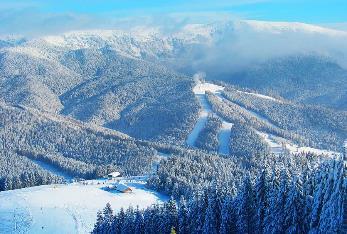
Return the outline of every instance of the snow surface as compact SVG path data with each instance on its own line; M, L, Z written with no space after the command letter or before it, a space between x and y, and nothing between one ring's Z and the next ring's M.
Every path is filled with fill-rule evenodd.
M110 182L103 180L91 180L80 183L75 183L63 185L47 185L8 191L0 192L0 233L75 233L89 233L92 229L96 219L96 215L97 211L103 208L108 201L114 210L120 210L121 207L126 208L129 206L144 208L156 203L160 203L168 199L164 196L145 188L145 182L138 180L126 180L121 182L130 187L134 191L131 193L121 193L114 191L111 192L103 190Z
M258 131L257 132L264 140L268 145L270 147L270 151L275 154L280 154L284 152L284 150L288 150L289 152L293 154L302 153L312 153L318 155L320 155L335 156L340 154L338 152L325 150L309 147L303 146L301 147L293 143L292 143L288 140L278 137L274 136L274 135Z
M207 91L211 92L221 98L221 93L225 87L206 82L201 82L201 79L196 79L196 84L193 91L199 101L201 108L202 108L199 114L199 117L193 129L189 135L186 141L187 145L194 147L197 139L200 133L204 128L206 124L209 114L213 114L218 116L222 121L222 126L218 135L219 146L218 153L228 155L230 151L229 148L229 140L231 133L231 129L233 124L224 120L223 118L213 111L210 105L207 100L206 93Z

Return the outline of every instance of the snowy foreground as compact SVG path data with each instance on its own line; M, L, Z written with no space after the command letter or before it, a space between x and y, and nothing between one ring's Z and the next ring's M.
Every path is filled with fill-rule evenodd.
M0 233L70 233L89 233L93 228L96 218L97 211L101 209L109 202L114 210L118 210L122 207L126 209L129 206L144 208L156 203L160 203L166 200L167 198L144 187L144 181L137 180L131 181L124 181L124 183L132 189L133 193L120 193L115 191L109 192L102 189L108 182L104 180L93 180L82 183L74 183L63 185L47 185L8 191L0 192Z

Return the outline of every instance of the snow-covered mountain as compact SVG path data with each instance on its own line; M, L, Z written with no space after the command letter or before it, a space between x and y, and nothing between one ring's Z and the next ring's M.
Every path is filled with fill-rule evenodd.
M345 95L347 71L342 68L341 58L347 55L347 47L343 44L347 37L347 32L334 30L306 24L297 23L248 21L236 21L205 24L189 24L175 31L168 32L158 28L137 27L127 31L117 30L97 30L69 32L61 35L47 36L14 43L0 50L0 73L1 100L12 105L20 104L46 111L67 115L80 120L120 130L136 137L149 140L171 139L183 143L198 110L198 104L191 91L194 81L189 77L197 71L205 72L207 79L220 80L301 102L313 104L322 104L331 107L343 109L347 107L344 100ZM182 111L183 115L175 116L178 106ZM153 112L157 112L157 120L150 117Z
M233 21L208 24L188 24L174 31L155 28L138 27L127 30L100 30L78 31L30 39L8 37L0 39L0 191L63 182L65 177L77 177L89 180L65 185L50 185L1 193L0 198L8 202L0 205L0 214L19 217L23 230L35 232L46 227L56 228L59 223L52 223L42 216L65 217L62 222L75 226L71 233L87 232L92 228L95 212L106 202L112 202L117 211L121 206L117 201L145 207L162 199L149 188L176 197L191 197L208 188L219 189L236 199L233 205L245 200L236 193L249 194L251 178L266 178L264 168L273 172L272 183L278 185L285 181L284 187L291 189L288 193L303 197L302 191L295 189L305 185L304 195L321 207L322 196L311 188L317 177L324 189L340 188L320 181L331 169L338 173L339 165L333 161L339 159L347 133L347 73L345 61L347 57L346 32L300 23L245 21ZM133 203L129 197L108 190L113 184L99 178L115 171L131 178L122 178L133 190ZM14 219L0 217L0 230L7 230L18 222ZM215 210L212 205L216 194L208 197L209 210ZM76 205L83 193L87 195L86 200ZM323 211L328 215L321 217L334 217L335 212ZM101 201L89 206L99 194ZM332 204L337 199L330 199L326 204ZM322 230L332 230L326 227L318 227ZM36 195L45 197L37 200Z
M208 24L188 24L173 32L168 32L160 28L152 28L138 27L127 30L101 30L73 31L58 35L46 36L30 40L23 44L28 50L22 50L23 53L30 53L34 56L41 54L44 56L52 56L50 52L69 49L96 48L110 47L121 54L137 58L169 58L175 55L182 56L181 52L193 45L205 45L213 46L221 42L232 45L247 36L269 40L268 43L275 41L282 35L290 36L286 42L296 42L303 37L319 37L331 42L331 40L341 40L342 43L347 37L347 32L325 28L318 26L301 23L275 22L249 21L227 21ZM308 48L314 52L320 51L325 48ZM259 46L258 42L253 40L253 44L257 44ZM296 45L290 45L294 50Z

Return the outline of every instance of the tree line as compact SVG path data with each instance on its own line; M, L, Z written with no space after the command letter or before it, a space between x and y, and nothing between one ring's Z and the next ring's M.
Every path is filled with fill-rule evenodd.
M341 160L329 160L324 163L314 170L307 169L300 176L292 177L287 169L269 171L263 170L258 177L252 179L249 175L244 178L240 190L237 194L231 194L218 189L218 181L215 181L209 189L194 194L193 199L186 201L183 196L177 203L173 198L163 204L156 204L144 210L130 208L114 213L108 203L103 211L98 212L95 226L92 233L172 233L173 229L177 233L314 233L335 233L339 231L342 223L343 211L343 193L345 189L343 183L343 164Z

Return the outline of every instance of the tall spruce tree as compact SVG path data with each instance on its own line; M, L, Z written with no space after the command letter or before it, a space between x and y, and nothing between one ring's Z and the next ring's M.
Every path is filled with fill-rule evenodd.
M190 234L189 227L188 210L187 203L184 197L182 196L179 202L178 217L178 232L181 234Z
M246 176L246 178L243 185L240 193L237 198L238 202L237 227L237 232L242 233L250 233L254 232L255 228L255 220L256 216L255 205L255 198L254 191L253 189L251 180L249 176Z
M265 225L264 223L265 219L265 214L267 213L268 207L268 189L269 191L268 184L267 171L263 170L255 185L255 197L256 217L256 230L260 233L262 233L264 229Z
M204 227L203 228L203 233L208 234L215 234L219 233L220 213L220 207L218 199L218 196L216 188L212 188L210 192L208 194L208 204L205 215Z
M137 205L135 212L134 229L134 233L139 234L143 234L144 232L144 224L143 215L141 211L140 211L138 206Z

